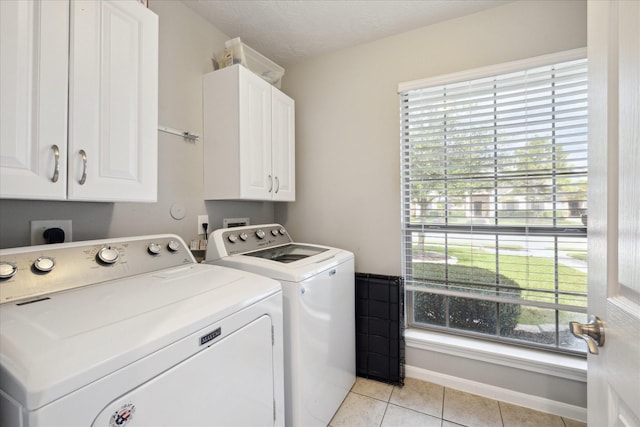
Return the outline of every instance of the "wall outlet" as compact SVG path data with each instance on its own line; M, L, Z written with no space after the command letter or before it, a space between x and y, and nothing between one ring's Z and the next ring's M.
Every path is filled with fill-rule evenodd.
M209 219L208 215L198 215L197 230L197 234L200 235L207 233L207 234L211 232L211 224L209 223ZM208 223L208 227L206 233L202 225L203 224Z
M31 245L39 245L47 243L43 235L46 230L52 228L59 228L63 230L65 234L64 242L72 242L72 220L32 220L30 223L31 241Z

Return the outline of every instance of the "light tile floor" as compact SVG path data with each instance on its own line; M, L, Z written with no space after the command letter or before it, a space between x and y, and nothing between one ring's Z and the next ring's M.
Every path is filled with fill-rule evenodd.
M431 383L405 377L405 387L397 387L387 384L358 377L354 385L330 423L330 427L457 427L461 426L476 427L492 426L505 427L587 427L584 423L471 394Z

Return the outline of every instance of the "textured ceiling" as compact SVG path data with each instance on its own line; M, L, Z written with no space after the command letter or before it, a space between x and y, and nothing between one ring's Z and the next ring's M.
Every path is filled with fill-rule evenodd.
M303 59L397 34L438 22L473 13L514 1L510 0L182 0L186 5L209 21L218 29L230 37L241 37L242 41L280 65L287 65Z

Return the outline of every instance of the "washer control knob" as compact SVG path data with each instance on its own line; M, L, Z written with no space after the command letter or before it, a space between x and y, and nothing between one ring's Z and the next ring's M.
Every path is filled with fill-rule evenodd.
M280 235L285 235L286 233L286 231L282 226L278 231Z
M265 239L263 238L267 235L266 234L262 229L258 229L255 233L259 240L260 239Z
M33 266L36 270L43 273L47 273L54 269L55 265L55 261L50 257L43 256L38 258L34 261Z
M150 243L147 248L148 252L152 255L156 255L160 254L161 250L161 246L157 243L153 242L155 243Z
M248 237L248 235L244 232L242 232L239 236L242 241L246 241Z
M167 249L171 252L176 252L179 250L180 246L178 242L174 240L170 240L167 245Z
M119 251L115 248L110 246L106 246L101 248L98 252L97 257L99 261L105 264L114 264L118 261L120 256Z
M0 279L8 279L14 276L18 270L17 265L9 262L3 262L5 261L1 262L0 263Z
M236 234L229 234L228 237L229 242L234 243L237 241L238 237Z
M279 234L277 229L273 229L272 228L271 233L274 237L278 236L278 234Z

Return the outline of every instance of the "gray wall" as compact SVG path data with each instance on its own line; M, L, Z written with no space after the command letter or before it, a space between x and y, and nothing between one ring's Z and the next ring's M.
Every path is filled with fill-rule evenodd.
M340 51L287 67L282 89L296 100L296 134L297 202L276 205L276 220L284 223L297 240L321 243L349 249L356 254L356 272L401 275L399 107L397 89L399 83L586 46L586 1L519 1L468 16L425 27L392 37Z
M297 240L320 243L349 249L356 254L356 271L389 275L401 275L399 106L397 91L399 83L587 46L586 1L519 1L464 17L444 22L288 66L283 81L283 90L296 100L296 168L297 202L276 205L276 221L283 223ZM586 408L586 385L581 382L450 356L418 348L408 348L406 356L409 365Z
M177 136L159 132L158 137L159 156L158 202L149 204L135 203L90 203L0 200L0 248L30 245L29 221L33 219L72 219L74 241L159 233L176 233L188 241L197 238L197 215L208 214L212 228L222 227L222 219L226 217L250 217L252 223L272 222L274 218L273 203L202 201L202 142L190 143ZM150 1L150 7L159 17L159 124L182 130L186 130L203 135L202 101L202 75L213 70L210 58L213 51L223 50L227 37L180 2L174 1ZM169 208L175 203L182 203L186 209L186 217L179 221L172 219Z
M586 1L520 1L465 17L430 26L293 65L287 66L282 89L296 100L297 202L275 204L258 202L203 202L202 197L202 142L189 143L176 136L159 133L159 200L154 204L49 202L0 200L0 244L2 248L29 245L29 219L72 219L74 240L172 232L188 240L196 238L196 215L208 213L213 228L221 227L223 217L250 217L253 223L279 221L285 224L296 240L327 244L355 251L357 271L395 275L401 275L400 226L400 184L398 83L508 61L586 46ZM211 70L211 52L221 50L227 37L177 1L150 1L151 7L160 17L159 124L203 135L201 76ZM439 355L411 348L407 353L407 364L506 387L529 381L531 376L495 367L483 367L483 377L472 378L473 364L465 359L442 361ZM551 377L541 377L521 391L580 405L587 388L578 386L578 399L568 396L576 392L576 386ZM180 222L170 218L170 206L182 202L188 215Z
M470 358L466 356L457 356L408 346L405 355L407 365L427 370L438 374L496 387L546 399L557 402L582 408L587 408L587 387L586 382L518 368L499 365L494 363Z

